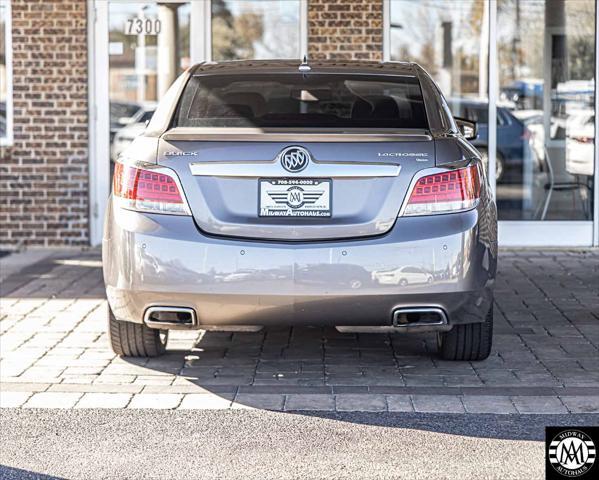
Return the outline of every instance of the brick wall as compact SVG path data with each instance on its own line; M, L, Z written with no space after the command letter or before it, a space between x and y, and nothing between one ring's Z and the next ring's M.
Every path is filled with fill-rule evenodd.
M58 245L84 245L88 243L88 172L87 57L86 0L12 0L13 78L14 118L14 144L10 147L0 147L0 248L15 248L21 245L49 246Z
M341 59L382 60L383 34L383 0L308 0L308 53L310 59Z

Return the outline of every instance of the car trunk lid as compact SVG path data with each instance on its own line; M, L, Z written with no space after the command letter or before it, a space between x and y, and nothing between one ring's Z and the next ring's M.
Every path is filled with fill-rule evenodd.
M315 132L255 129L204 129L179 127L164 133L159 145L158 163L177 171L194 217L199 229L208 234L267 240L305 241L364 237L384 234L392 228L415 173L420 169L434 166L434 143L427 130L407 129L403 131L369 130ZM291 159L299 150L307 153L306 164L298 171L286 169L281 156L288 152ZM291 212L309 212L285 216Z

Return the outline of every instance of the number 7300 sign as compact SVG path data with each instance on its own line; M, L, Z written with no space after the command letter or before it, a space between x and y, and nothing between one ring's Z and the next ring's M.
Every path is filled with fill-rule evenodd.
M155 19L144 17L138 17L136 18L131 18L127 19L125 26L125 34L130 35L156 35L160 34L161 28L161 22L159 19Z

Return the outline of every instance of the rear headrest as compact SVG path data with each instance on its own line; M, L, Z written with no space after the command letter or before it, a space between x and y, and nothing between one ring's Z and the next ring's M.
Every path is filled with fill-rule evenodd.
M268 101L267 106L267 111L272 113L285 112L295 112L299 113L300 107L299 108L300 103L299 101L290 97L284 98L276 98Z
M399 118L400 110L395 99L388 96L379 95L356 99L352 107L352 118ZM409 103L410 102L404 101L406 107L409 113L411 111Z
M243 105L248 106L253 112L253 116L262 116L266 109L266 102L263 96L256 92L238 92L234 93L230 93L223 96L223 102L228 104Z
M373 109L371 104L362 98L358 98L352 105L351 118L354 119L367 118L371 116Z
M206 109L205 116L212 117L220 118L227 117L237 117L254 118L253 112L251 108L246 105L234 104L214 103L210 103Z
M378 118L397 118L399 114L399 108L396 102L393 98L389 97L380 97L376 102L373 109L372 116Z

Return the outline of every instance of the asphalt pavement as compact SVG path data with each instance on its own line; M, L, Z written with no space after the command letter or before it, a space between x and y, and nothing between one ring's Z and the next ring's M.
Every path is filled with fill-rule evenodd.
M544 479L544 426L549 425L599 425L599 415L506 415L390 413L287 413L258 410L171 411L149 410L62 410L2 409L1 414L0 478L5 479L239 479L402 479L505 479Z

